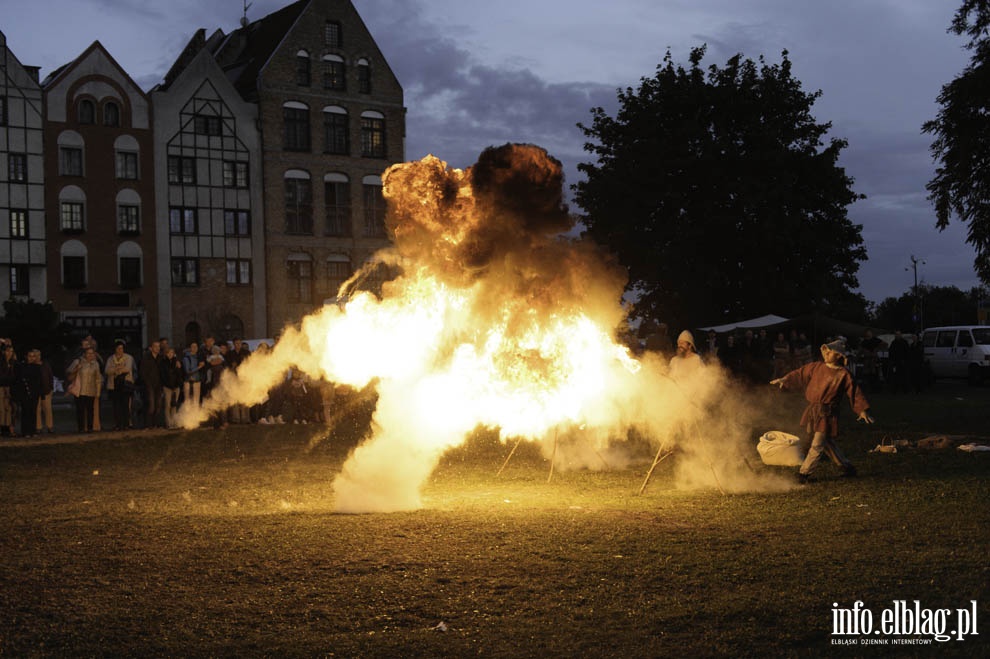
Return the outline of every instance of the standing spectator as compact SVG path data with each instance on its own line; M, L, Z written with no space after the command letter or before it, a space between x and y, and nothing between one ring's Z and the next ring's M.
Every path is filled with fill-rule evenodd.
M915 334L909 348L907 366L908 380L912 389L916 393L921 393L929 381L927 378L928 374L927 370L928 366L925 361L924 347L921 335Z
M36 428L39 433L44 429L50 434L54 433L54 425L52 403L52 398L54 387L54 377L52 369L49 363L42 359L40 350L34 350L36 361L40 364L41 376L41 383L39 403L37 407L36 422Z
M902 335L901 331L897 330L888 350L888 356L890 389L892 393L907 392L909 387L908 370L908 365L910 346L907 341Z
M760 328L755 339L755 359L756 361L754 374L758 382L764 382L767 378L772 377L773 367L772 363L774 355L773 342L769 337L766 328Z
M21 436L26 437L33 437L37 431L37 413L42 383L42 379L40 359L40 351L31 349L26 355L24 362L19 365L16 381L12 388L21 407Z
M92 432L96 429L94 425L94 401L98 401L102 387L102 378L100 365L95 350L91 347L87 347L80 358L73 361L67 369L67 373L73 382L70 390L76 397L76 406L77 428L79 432Z
M169 346L160 364L160 380L162 385L163 397L164 423L166 428L177 428L177 423L175 418L178 407L180 394L182 389L185 375L182 362L177 356L174 349Z
M105 371L107 378L107 388L113 404L114 430L124 430L132 427L130 416L130 408L135 382L135 363L133 357L125 352L125 344L121 341L116 341L114 351L107 361Z
M799 368L814 361L811 345L807 337L805 332L798 332L796 340L792 344L792 351L794 355L794 369Z
M190 404L199 407L203 374L203 370L206 366L205 361L200 359L200 352L198 344L193 340L184 352L182 358L182 364L184 373L183 390L183 405Z
M162 419L162 403L163 391L161 371L161 364L163 357L161 353L161 345L159 341L153 341L143 355L140 364L140 380L144 388L145 396L145 428L161 427L164 423Z
M885 343L879 337L875 337L870 329L866 329L860 345L859 355L863 370L862 376L867 389L870 391L874 391L879 388L881 377L878 352L887 347Z
M776 339L772 345L773 353L773 377L778 379L793 369L791 368L792 361L791 347L783 332L778 332Z
M716 363L719 359L719 343L716 331L712 329L707 332L706 342L702 354L702 356L706 363Z
M736 335L730 332L725 339L725 344L720 350L719 354L721 363L729 372L733 376L740 376L742 369L740 353L739 347L736 340Z
M17 435L14 424L15 404L12 397L12 389L17 376L17 362L13 346L8 339L3 339L0 343L0 434L13 437Z
M233 346L226 356L227 362L227 367L232 374L236 374L237 370L247 354L243 351L247 347L239 337L234 337L232 342ZM240 403L236 403L230 408L228 417L230 422L236 424L249 423L248 410L247 406Z
M847 396L858 420L873 424L873 419L868 415L869 403L846 366L845 343L839 340L820 346L824 361L811 363L769 382L783 389L803 389L808 403L800 422L811 436L810 448L798 474L799 483L806 483L824 452L842 471L842 476L856 476L856 469L840 450L835 440L838 433L839 400L843 394Z
M677 341L677 351L668 364L671 378L677 381L683 381L692 377L702 367L702 361L696 349L692 333L686 329L679 334Z
M227 368L226 360L223 353L225 344L212 346L211 353L207 358L206 375L202 390L202 396L204 400L210 396L215 388L218 387L224 370ZM227 409L218 409L211 417L212 426L216 429L225 429L228 425L226 418Z

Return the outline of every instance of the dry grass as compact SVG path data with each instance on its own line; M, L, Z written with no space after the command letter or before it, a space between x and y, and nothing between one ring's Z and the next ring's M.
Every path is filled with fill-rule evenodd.
M0 656L505 656L713 656L820 655L831 652L831 604L863 601L877 613L896 598L955 609L978 599L981 626L987 626L988 453L902 451L894 455L867 453L884 436L915 440L932 432L984 435L990 390L941 385L923 398L875 396L878 425L845 428L843 443L861 470L858 480L840 480L827 468L820 482L784 493L723 495L715 491L679 491L674 484L677 455L661 464L644 496L637 496L650 456L621 471L556 473L547 484L547 462L534 450L521 447L500 477L494 476L509 450L484 435L446 456L424 492L426 509L408 514L335 515L329 486L353 442L343 433L327 441L314 426L242 427L59 444L0 448ZM942 654L986 657L988 633L938 645ZM854 654L894 653L895 648L859 648Z

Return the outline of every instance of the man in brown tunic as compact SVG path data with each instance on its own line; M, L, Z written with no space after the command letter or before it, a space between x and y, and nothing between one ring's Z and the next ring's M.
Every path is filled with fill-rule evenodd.
M843 476L856 476L855 466L842 454L835 440L838 430L839 400L844 392L859 420L873 424L873 419L868 414L869 404L865 396L846 367L845 346L843 341L839 340L820 346L824 362L812 362L769 382L783 389L804 389L808 403L800 422L812 436L811 446L797 476L800 482L805 484L824 452L841 469Z

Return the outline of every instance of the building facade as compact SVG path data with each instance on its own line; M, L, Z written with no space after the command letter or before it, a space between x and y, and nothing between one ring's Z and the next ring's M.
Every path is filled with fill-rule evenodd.
M48 296L46 273L45 178L43 139L44 122L42 92L36 67L24 67L8 48L5 35L0 31L0 293L1 299L46 300Z
M124 340L133 353L148 343L149 327L158 327L158 307L152 111L148 97L99 43L95 42L75 60L53 71L42 83L45 112L45 192L49 297L63 319L72 325L79 335L92 334L105 351L115 340Z
M335 297L340 286L378 250L389 245L385 230L381 175L387 167L404 159L405 111L401 86L353 5L347 0L301 0L229 34L215 50L215 57L245 99L258 104L261 137L265 246L267 270L268 326L272 333L321 306L326 299Z
M268 337L266 310L266 276L262 214L261 156L256 105L244 101L207 50L203 30L198 31L165 80L151 92L155 118L157 215L165 220L158 224L158 292L161 309L160 334L184 345L210 335L222 341L240 337Z

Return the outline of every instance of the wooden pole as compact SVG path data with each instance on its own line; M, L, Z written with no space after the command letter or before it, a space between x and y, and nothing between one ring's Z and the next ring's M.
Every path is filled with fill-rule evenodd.
M637 494L641 495L644 491L651 478L656 467L660 462L673 453L672 449L665 454L661 455L664 449L662 442L653 461L653 462L646 476L642 485Z
M557 444L558 432L555 430L554 440L552 454L550 460L550 469L547 481L547 484L551 482L554 470L555 457L557 448Z
M500 476L500 475L506 466L518 447L522 440L522 437L518 437L517 441L511 450L509 454L496 474L496 477Z

